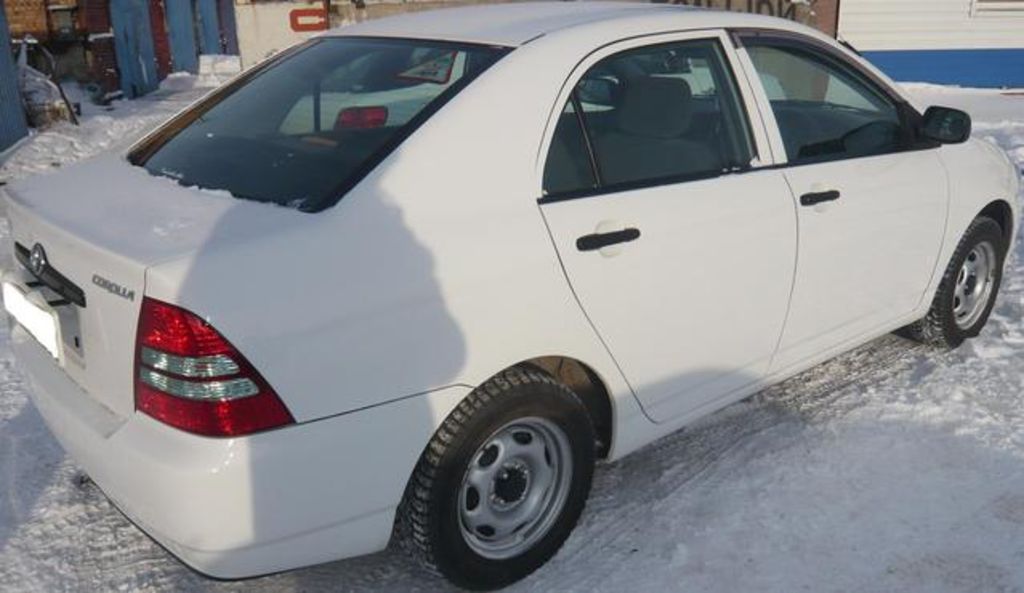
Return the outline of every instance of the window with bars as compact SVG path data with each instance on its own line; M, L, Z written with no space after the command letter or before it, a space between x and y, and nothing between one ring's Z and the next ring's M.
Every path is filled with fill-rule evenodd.
M1024 0L973 0L972 5L972 14L978 16L1012 16L1014 15L1024 17Z

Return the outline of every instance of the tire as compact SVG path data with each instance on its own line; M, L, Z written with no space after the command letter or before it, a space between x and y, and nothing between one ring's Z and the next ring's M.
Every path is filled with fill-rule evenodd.
M903 329L900 334L923 343L952 349L958 347L967 339L977 336L986 323L993 307L1001 284L1006 247L1003 231L999 224L987 217L979 217L973 221L961 239L941 280L930 309L925 318ZM977 298L975 306L968 307L962 289L977 288L987 286ZM972 261L977 266L984 267L987 273L975 269L975 282L970 284L970 273L966 271ZM980 264L979 260L987 260L985 264Z
M585 407L576 394L544 372L530 367L517 367L500 373L473 391L442 423L423 453L412 475L399 511L399 529L407 547L425 568L466 589L481 590L500 588L526 577L550 559L560 548L580 518L590 490L595 460L595 433Z

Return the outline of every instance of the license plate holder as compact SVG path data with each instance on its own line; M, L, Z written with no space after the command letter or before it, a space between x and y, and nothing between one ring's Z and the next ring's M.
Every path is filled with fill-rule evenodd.
M5 279L1 284L5 311L23 328L46 350L58 361L61 357L61 326L58 312L49 305L40 291L29 290L15 283Z

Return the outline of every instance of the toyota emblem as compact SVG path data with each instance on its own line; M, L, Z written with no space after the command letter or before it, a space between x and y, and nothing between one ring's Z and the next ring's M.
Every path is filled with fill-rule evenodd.
M29 263L29 268L31 272L37 276L41 276L44 271L47 267L48 263L45 251L41 244L36 243L31 251Z

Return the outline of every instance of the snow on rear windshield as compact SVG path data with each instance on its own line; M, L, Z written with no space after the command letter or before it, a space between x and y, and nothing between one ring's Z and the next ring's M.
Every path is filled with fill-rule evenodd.
M321 39L266 68L225 95L215 96L182 115L167 128L178 132L160 134L131 154L131 162L145 167L150 173L173 178L183 185L230 192L238 198L270 202L307 211L319 211L333 204L432 112L503 55L500 48L425 41L352 38Z

